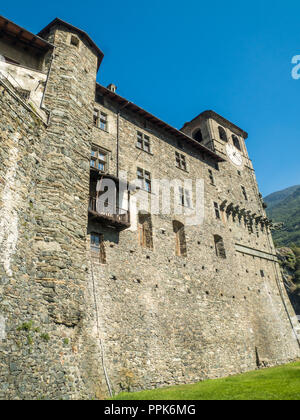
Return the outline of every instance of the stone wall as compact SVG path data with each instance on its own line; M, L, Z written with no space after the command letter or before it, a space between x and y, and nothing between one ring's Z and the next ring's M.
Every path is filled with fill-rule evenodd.
M185 143L180 148L176 140L147 122L125 110L121 111L120 128L120 170L126 171L131 182L136 178L137 166L148 170L153 178L181 179L205 179L205 217L203 226L185 226L187 245L187 258L175 256L175 236L172 225L174 219L185 223L185 217L172 214L152 216L154 250L139 247L138 232L133 228L120 232L114 231L95 221L89 223L89 232L98 232L104 234L107 263L102 265L93 258L94 273L108 368L110 379L116 392L125 389L135 390L173 384L185 383L237 373L257 368L257 353L260 365L272 365L289 361L299 356L299 350L282 298L292 317L293 313L284 289L269 229L250 232L243 221L234 220L222 211L220 221L215 218L214 202L221 204L225 199L265 217L252 166L243 141L244 166L240 169L229 163L223 147L215 145L220 155L227 159L216 168L212 159ZM116 158L116 107L106 99L95 105L108 115L108 132L95 128L93 143L110 151L110 172L114 174ZM136 148L137 130L149 135L151 140L151 154L147 153ZM227 256L226 260L217 258L213 239L216 234L223 237ZM187 163L187 173L175 167L175 150L185 154ZM242 194L241 185L246 187L248 198L247 203ZM217 126L217 122L210 120L205 124L212 129ZM213 171L214 185L210 182L208 170Z
M0 243L1 247L0 286L0 399L76 399L103 398L108 396L108 382L115 392L194 382L206 378L214 378L254 369L260 364L271 365L287 362L299 356L299 347L293 335L288 313L293 314L282 285L269 230L250 232L244 221L235 220L220 210L220 220L215 217L214 203L234 202L252 212L265 216L260 199L253 169L243 143L244 166L239 170L229 162L221 142L214 145L225 161L218 165L212 156L186 142L180 142L165 131L124 108L121 112L119 123L119 165L117 169L117 106L115 100L94 103L97 65L97 54L83 36L60 24L50 29L47 38L56 48L45 96L45 105L51 112L50 125L46 125L12 88L0 83L0 133L1 137L0 192ZM175 215L173 204L170 214L152 215L153 249L141 248L133 213L131 227L123 230L112 229L99 218L88 218L90 179L89 161L92 144L100 146L109 152L109 172L113 175L126 170L129 181L135 181L138 167L149 171L153 179L204 180L204 222L191 226L184 215ZM100 264L90 250L90 235L94 231L104 235L107 264ZM184 224L187 247L187 257L176 256L173 224L175 220ZM95 106L109 115L107 132L93 127L93 110ZM136 148L137 130L151 137L151 154ZM216 256L214 234L223 238L227 259ZM176 168L175 151L186 155L187 171ZM215 120L204 121L206 142L213 133ZM242 185L247 189L248 201L244 200L241 189ZM78 46L71 43L71 34L78 37ZM211 184L209 169L215 179Z

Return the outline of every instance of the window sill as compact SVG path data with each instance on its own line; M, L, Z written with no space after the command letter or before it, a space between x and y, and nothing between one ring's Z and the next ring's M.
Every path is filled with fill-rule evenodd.
M186 173L188 173L190 172L186 169L181 168L178 166L176 166L176 169L180 169L182 171Z
M105 129L103 129L95 125L94 124L94 128L102 131L103 132L110 134L109 133L109 131Z
M152 156L153 156L155 155L151 152L149 152L141 148L136 145L135 144L136 149L137 149L146 153Z
M156 195L156 194L151 191L149 191L143 188L139 188L138 191L140 191L145 192L149 194Z

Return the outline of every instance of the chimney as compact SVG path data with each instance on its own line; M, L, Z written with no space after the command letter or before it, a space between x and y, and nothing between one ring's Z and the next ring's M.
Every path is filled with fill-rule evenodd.
M108 85L107 88L108 89L114 93L116 93L117 87L116 85L111 83L111 84Z

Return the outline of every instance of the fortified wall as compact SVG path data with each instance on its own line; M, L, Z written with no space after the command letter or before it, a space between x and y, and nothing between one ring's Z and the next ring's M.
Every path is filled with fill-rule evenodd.
M117 94L114 85L106 88L95 82L103 54L86 33L56 18L37 36L0 16L0 28L5 35L0 44L1 63L0 84L0 363L0 399L78 399L105 398L109 393L193 382L207 378L214 378L290 361L299 357L299 346L293 329L296 325L295 316L285 292L270 232L271 224L266 217L245 143L247 133L212 111L202 113L179 131ZM172 190L170 212L154 214L149 206L139 206L135 213L126 205L139 196L150 202L156 197L163 198L162 191L155 191L155 179L178 180L183 187ZM129 191L126 199L117 197L114 213L101 210L101 182L112 180L118 193L124 183ZM192 224L184 209L194 209L198 192L202 197L201 219ZM185 190L185 179L192 180L191 189ZM178 203L183 209L178 215Z

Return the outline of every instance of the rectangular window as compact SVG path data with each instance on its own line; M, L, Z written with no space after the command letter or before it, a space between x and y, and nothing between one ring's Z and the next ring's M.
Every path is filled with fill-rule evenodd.
M100 129L105 130L103 131L107 131L107 115L105 113L101 112L100 113Z
M248 199L245 187L242 186L241 189L242 187L242 193L244 197L245 200L248 201Z
M150 137L138 131L137 134L137 141L136 146L141 149L149 153L151 153L150 142Z
M186 171L187 169L186 160L185 155L181 154L177 152L175 152L175 157L176 167L177 167Z
M94 126L101 129L105 131L107 131L107 114L103 113L104 112L97 110L99 109L94 108L93 115L93 120Z
M214 178L212 170L209 169L208 171L209 173L210 183L213 185L215 185Z
M265 274L263 270L260 270L261 277L264 278L265 276Z
M106 173L107 171L108 154L99 148L97 147L92 147L91 153L90 166L92 168L99 171Z
M137 168L137 179L138 179L140 183L140 187L150 193L151 193L151 176L150 172L143 170L145 169Z
M181 187L179 187L179 204L186 207L191 208L191 202L190 191Z
M218 219L222 218L220 216L220 212L218 203L214 202L214 206L216 218Z
M103 264L107 263L106 262L106 254L103 234L95 233L91 233L90 240L90 248L93 254L93 256L99 258L99 262Z

